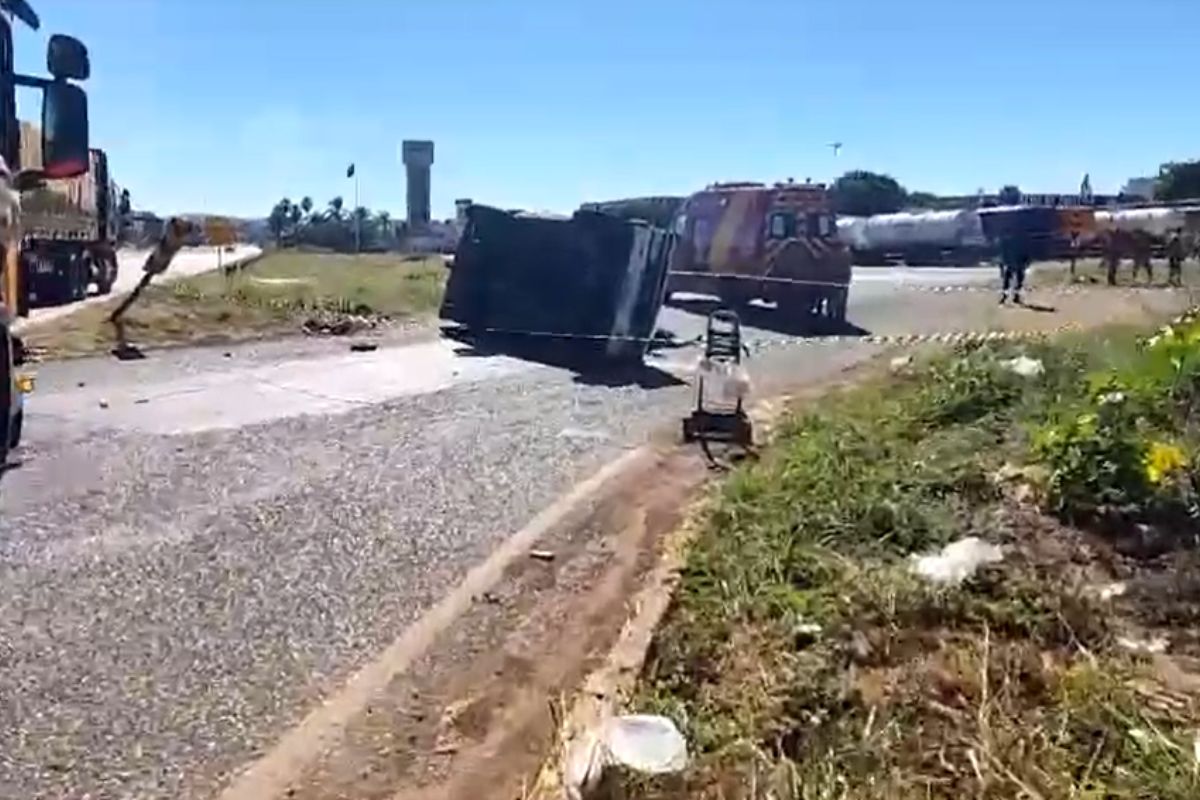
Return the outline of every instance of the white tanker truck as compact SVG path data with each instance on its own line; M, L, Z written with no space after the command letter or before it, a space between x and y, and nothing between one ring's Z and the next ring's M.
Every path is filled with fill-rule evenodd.
M977 211L965 210L903 212L863 217L839 217L838 222L838 237L851 248L854 263L861 265L886 265L901 262L912 265L928 265L935 264L965 266L977 264L991 255Z

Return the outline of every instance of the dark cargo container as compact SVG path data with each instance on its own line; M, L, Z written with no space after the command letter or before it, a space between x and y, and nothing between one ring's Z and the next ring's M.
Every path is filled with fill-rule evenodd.
M1021 241L1031 260L1042 260L1057 257L1069 234L1064 228L1063 217L1056 208L1045 206L1017 206L980 209L981 225L985 236L995 244L1008 237L1015 237Z
M580 353L615 361L640 362L650 342L662 300L674 237L662 229L596 212L580 211L568 220L517 214L475 204L466 211L467 223L457 249L440 313L441 318L461 324L476 334L499 334L554 339Z

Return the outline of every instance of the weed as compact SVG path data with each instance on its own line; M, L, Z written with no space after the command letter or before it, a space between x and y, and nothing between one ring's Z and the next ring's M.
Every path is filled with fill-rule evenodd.
M776 447L729 478L693 548L677 599L655 641L638 705L677 720L699 757L684 781L627 780L619 796L645 798L1192 797L1198 792L1192 735L1200 720L1196 697L1162 694L1156 674L1115 646L1122 620L1077 585L1072 568L1096 554L1072 532L1075 554L1048 560L1035 551L1052 527L1021 533L991 475L1015 463L1031 463L1044 472L1049 509L1069 518L1081 509L1117 505L1151 517L1186 500L1195 449L1187 435L1166 436L1163 424L1191 413L1187 385L1154 364L1141 373L1148 348L1127 331L1029 346L976 346L933 361L920 371L842 393L823 408L785 421ZM911 574L907 557L971 533L1007 543L1011 556L952 589L933 586ZM1018 353L1041 359L1046 372L1033 380L1011 374L1004 362ZM1174 617L1193 620L1182 602Z

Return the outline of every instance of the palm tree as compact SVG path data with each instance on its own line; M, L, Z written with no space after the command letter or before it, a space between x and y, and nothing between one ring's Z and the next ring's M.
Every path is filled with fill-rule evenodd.
M390 248L393 244L394 234L393 226L390 213L382 209L375 215L373 228L379 244L386 248Z
M290 210L292 206L289 199L285 198L277 203L273 208L268 218L268 225L274 236L278 244L282 237L283 232L289 220Z
M340 196L336 196L328 202L329 213L329 217L333 220L339 221L343 220L344 199Z
M311 220L314 204L313 199L309 196L304 196L300 202L300 207L305 219Z

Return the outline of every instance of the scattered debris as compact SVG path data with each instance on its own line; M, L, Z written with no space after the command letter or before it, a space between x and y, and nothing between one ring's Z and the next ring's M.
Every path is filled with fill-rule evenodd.
M311 285L316 282L312 278L266 277L259 277L253 276L249 278L250 282L261 285L270 286L302 286Z
M1166 636L1159 635L1151 638L1117 637L1116 641L1117 645L1126 650L1133 653L1156 654L1165 653L1170 644Z
M371 352L378 349L378 344L370 342L355 342L350 345L350 350L353 352Z
M364 315L320 313L310 316L303 321L302 328L304 333L311 335L345 336L359 331L377 328L378 323L375 319Z
M893 372L899 372L910 366L914 360L911 354L894 358L890 362L890 370Z
M104 409L109 408L109 404L107 400L103 399L99 399L98 404L99 408Z
M556 556L553 551L545 550L532 550L530 553L530 557L536 560L548 562L554 560Z
M798 623L793 629L797 635L810 636L815 636L820 634L823 630L822 626L817 623Z
M134 401L135 404L147 404L149 403L149 399L147 398L139 398Z
M1098 595L1102 601L1108 601L1126 594L1128 590L1127 583L1120 581L1116 581L1100 588Z
M1001 547L987 542L977 537L967 537L947 545L935 554L920 556L912 555L913 568L916 573L934 582L949 585L956 585L969 578L983 565L1003 560L1003 551Z
M563 772L567 796L571 800L584 800L598 786L605 770L613 766L620 766L643 774L654 775L677 773L687 767L688 753L686 740L672 721L664 717L655 715L627 715L609 719L596 731L590 732L579 740L567 757Z
M125 361L134 360L142 360L146 357L143 351L136 346L128 343L123 343L112 349L112 354L119 360Z
M1012 372L1022 377L1031 378L1043 375L1045 371L1042 361L1038 359L1029 358L1025 356L1020 356L1003 362L1003 365Z
M1125 392L1115 391L1101 395L1099 399L1099 405L1117 405L1123 403L1126 398Z
M582 428L569 427L561 430L558 435L559 438L588 440L591 441L603 441L608 439L609 435L607 432L590 430Z

